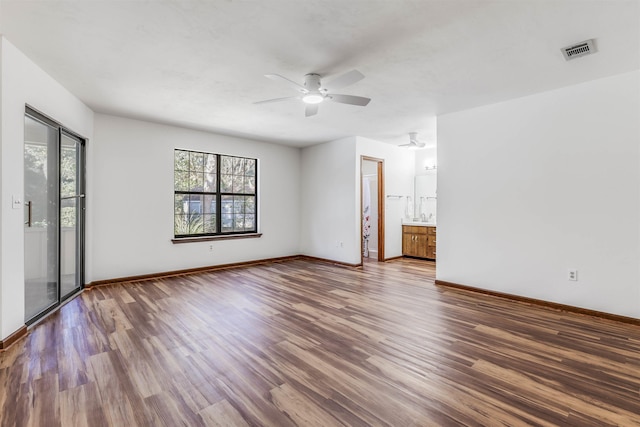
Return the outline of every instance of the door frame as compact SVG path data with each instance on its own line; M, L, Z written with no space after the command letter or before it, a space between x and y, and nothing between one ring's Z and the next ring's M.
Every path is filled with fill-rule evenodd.
M25 116L57 129L56 160L58 162L56 202L57 228L56 244L57 270L57 301L29 319L25 319L25 325L32 325L68 301L71 297L84 289L85 259L85 237L86 187L86 146L87 138L67 128L47 115L26 104L23 118ZM64 295L61 294L61 264L62 260L61 247L60 196L61 173L59 165L61 157L62 139L63 134L78 140L80 147L77 169L79 175L77 179L78 191L85 196L78 198L77 207L79 214L76 232L78 249L76 251L77 275L78 287Z
M361 265L364 265L363 242L364 242L363 229L363 193L362 182L363 178L362 167L364 161L368 161L377 163L377 196L378 219L377 223L378 235L378 261L381 262L385 261L384 245L385 233L385 214L384 209L385 205L384 200L384 159L361 155L360 160L360 210L360 251Z

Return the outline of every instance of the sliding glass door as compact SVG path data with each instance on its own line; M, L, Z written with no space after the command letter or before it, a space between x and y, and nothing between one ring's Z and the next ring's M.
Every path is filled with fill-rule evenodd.
M59 302L58 301L58 270L57 253L58 243L57 239L58 219L57 207L55 201L58 195L56 179L49 179L58 175L57 147L58 129L26 115L25 121L24 169L25 177L25 234L24 238L25 258L25 321Z
M84 199L83 181L81 175L82 170L83 142L80 138L62 131L61 135L60 164L60 276L61 296L64 297L79 290L82 285L82 279L83 251L82 251Z
M83 232L84 220L83 157L84 141L42 115L28 109L25 118L24 169L25 192L24 196L25 210L24 248L25 252L25 321L29 323L37 319L81 288L83 283Z

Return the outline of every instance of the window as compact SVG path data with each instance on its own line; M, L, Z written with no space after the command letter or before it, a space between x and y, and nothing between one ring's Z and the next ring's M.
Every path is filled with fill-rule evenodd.
M176 238L251 233L257 233L257 159L175 149L174 154L174 234Z

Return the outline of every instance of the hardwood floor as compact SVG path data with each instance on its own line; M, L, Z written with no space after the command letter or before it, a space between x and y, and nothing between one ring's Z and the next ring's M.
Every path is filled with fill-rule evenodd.
M104 286L83 293L0 355L0 418L2 426L328 426L482 426L505 425L640 426L640 327L554 311L477 294L434 287L435 266L431 262L401 259L386 263L366 263L363 271L300 260L135 283Z

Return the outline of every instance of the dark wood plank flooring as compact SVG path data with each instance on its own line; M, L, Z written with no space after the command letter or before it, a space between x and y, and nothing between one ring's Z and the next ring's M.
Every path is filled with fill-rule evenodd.
M301 260L133 283L104 286L85 292L33 329L28 336L0 354L0 425L5 426L448 426L526 426L640 426L640 327L550 310L468 292L434 287L435 264L424 261L401 259L386 263L367 262L361 271Z

